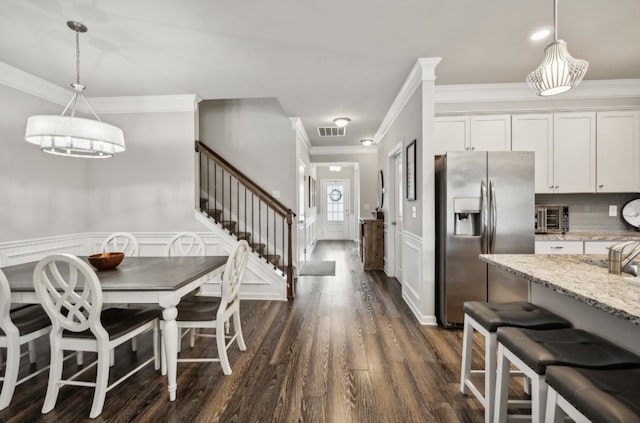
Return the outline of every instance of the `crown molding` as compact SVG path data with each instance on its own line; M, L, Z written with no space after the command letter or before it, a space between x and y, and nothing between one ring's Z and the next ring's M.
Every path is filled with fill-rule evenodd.
M640 79L623 79L619 80L594 80L582 81L579 86L568 92L561 95L545 97L536 95L525 83L486 84L464 85L449 85L435 86L435 103L462 103L485 102L516 101L546 101L580 99L600 99L640 97Z
M296 132L297 139L300 139L303 145L308 152L312 148L310 140L300 118L298 117L289 117L291 124L292 130Z
M146 96L96 97L86 97L96 112L100 114L121 113L185 112L194 112L198 102L202 100L195 94L184 94L186 95ZM7 86L61 106L65 106L71 98L73 92L36 76L0 61L0 84ZM84 113L91 113L85 104L78 103L78 110Z
M384 118L379 128L374 137L378 142L383 138L422 82L426 80L435 80L435 68L441 60L441 58L419 58L416 62Z
M319 146L313 147L313 145L310 149L310 155L336 155L359 154L377 154L377 146L371 146L367 147L361 146Z

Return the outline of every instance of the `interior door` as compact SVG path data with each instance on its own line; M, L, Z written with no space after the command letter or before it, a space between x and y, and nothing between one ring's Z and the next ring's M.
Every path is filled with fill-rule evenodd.
M323 227L323 239L340 240L349 240L349 180L321 180L322 192L321 200Z
M394 190L393 202L394 218L392 222L394 237L394 275L399 282L402 283L402 245L403 223L403 207L404 191L403 187L404 183L402 151L394 156Z

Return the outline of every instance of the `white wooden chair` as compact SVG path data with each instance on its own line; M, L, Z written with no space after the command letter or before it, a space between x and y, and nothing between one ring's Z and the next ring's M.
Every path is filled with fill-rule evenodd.
M0 397L0 410L9 406L16 386L47 370L48 366L31 373L19 380L18 379L21 358L28 353L32 364L36 361L34 342L37 338L47 335L51 330L51 321L40 305L31 305L11 310L11 294L8 280L0 269L0 348L6 349L6 359L4 376L0 378L3 382ZM29 349L23 353L20 352L21 346L28 343Z
M101 252L123 252L125 256L136 257L139 255L139 244L135 236L130 233L124 232L117 232L108 236L103 242L101 246Z
M175 235L168 244L166 250L166 254L168 257L177 256L205 256L205 244L201 237L195 233L191 232L182 232Z
M77 257L69 254L58 254L46 257L37 264L34 273L34 284L36 293L53 324L50 335L51 355L51 366L47 391L42 411L45 415L55 407L59 390L62 385L70 385L96 387L89 417L94 418L101 414L107 392L154 360L158 369L158 339L157 334L159 311L112 308L102 310L103 297L98 277L89 265ZM154 329L154 356L140 364L133 370L110 385L108 384L109 372L109 356L110 350L139 334ZM67 379L62 379L64 350L97 352L97 360ZM96 365L96 382L77 381L77 376Z
M178 328L195 328L215 329L215 334L205 333L196 333L195 336L202 337L216 337L218 357L210 358L179 358L177 362L220 362L225 375L231 374L232 370L228 359L227 350L235 340L241 352L247 349L242 334L239 308L240 304L239 293L240 286L247 266L250 248L246 240L241 240L236 245L230 255L225 267L222 279L220 298L206 297L197 301L184 301L177 305L178 313L176 320ZM226 335L225 324L233 317L233 336ZM162 373L166 371L164 357L162 363Z

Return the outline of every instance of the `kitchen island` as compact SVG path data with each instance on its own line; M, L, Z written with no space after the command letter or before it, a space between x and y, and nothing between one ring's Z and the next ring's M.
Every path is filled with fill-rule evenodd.
M640 354L640 287L627 279L640 279L627 274L615 275L608 272L606 255L577 255L505 254L503 255L480 255L480 260L486 262L527 281L529 290L529 300L570 320L575 326L592 332L619 344Z

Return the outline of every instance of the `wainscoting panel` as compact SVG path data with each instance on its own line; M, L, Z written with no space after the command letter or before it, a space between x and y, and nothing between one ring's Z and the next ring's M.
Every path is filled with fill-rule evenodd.
M423 260L422 256L423 250L423 239L405 230L402 235L402 272L403 276L402 285L402 294L403 298L410 308L420 324L427 325L432 325L436 324L435 316L427 315L424 311L424 303L428 293L424 292L423 282Z

